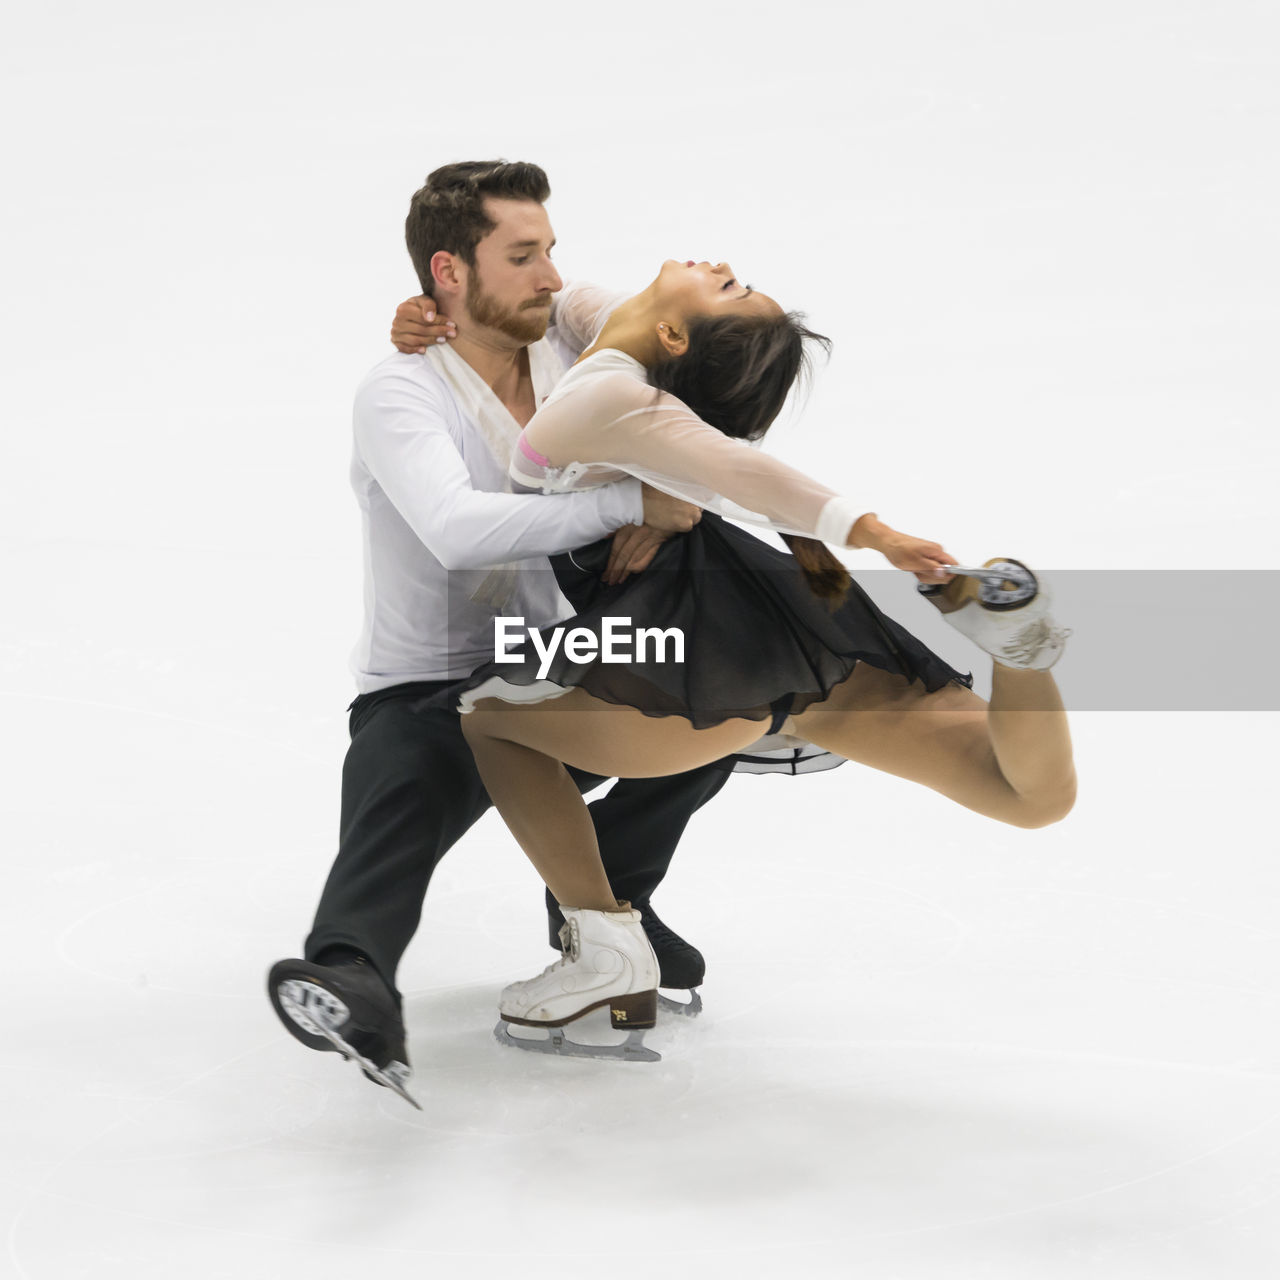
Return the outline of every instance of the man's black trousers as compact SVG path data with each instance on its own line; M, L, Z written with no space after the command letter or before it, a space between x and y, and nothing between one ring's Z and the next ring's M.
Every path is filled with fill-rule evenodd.
M351 744L344 762L339 850L325 886L304 953L309 960L335 944L364 952L393 990L399 962L417 928L429 880L439 860L490 806L456 713L446 707L422 709L420 700L446 687L449 682L417 682L359 696L350 709ZM608 794L590 805L605 869L617 898L645 904L664 875L691 814L720 790L729 775L722 766L712 765L658 779L620 779ZM570 772L584 793L606 780L571 768Z

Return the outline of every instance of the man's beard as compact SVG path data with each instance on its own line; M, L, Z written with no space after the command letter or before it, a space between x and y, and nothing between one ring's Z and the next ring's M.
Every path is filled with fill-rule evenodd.
M526 303L515 309L505 307L485 291L478 270L472 267L468 285L465 304L471 319L475 324L496 330L523 344L530 344L543 338L549 325L549 307Z

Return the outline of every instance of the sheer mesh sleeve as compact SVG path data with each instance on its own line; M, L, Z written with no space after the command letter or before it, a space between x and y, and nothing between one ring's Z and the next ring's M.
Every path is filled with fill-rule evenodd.
M733 519L787 533L816 537L836 545L846 545L852 523L866 510L804 474L706 424L678 399L656 390L624 372L608 372L580 382L572 391L546 403L525 430L526 443L554 469L573 463L609 465L670 494Z
M600 332L609 315L628 295L590 283L574 281L569 283L554 297L552 322L560 329L579 352L590 346Z

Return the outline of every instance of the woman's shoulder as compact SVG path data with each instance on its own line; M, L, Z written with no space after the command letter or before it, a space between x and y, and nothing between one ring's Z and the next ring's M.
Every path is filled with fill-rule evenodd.
M633 357L615 348L601 348L582 358L568 371L568 375L576 375L580 378L602 379L609 378L613 380L625 379L642 386L648 386L648 375L645 366Z
M552 323L558 328L563 329L579 353L596 339L612 311L626 298L626 294L588 282L575 280L566 282L563 289L553 297Z
M652 398L655 390L647 383L647 373L643 365L625 353L606 347L584 358L567 370L546 402L546 408L569 397L616 400L624 402L629 406L645 397Z

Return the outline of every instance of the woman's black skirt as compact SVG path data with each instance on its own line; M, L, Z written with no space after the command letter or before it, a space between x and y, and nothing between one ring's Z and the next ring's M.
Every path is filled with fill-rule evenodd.
M608 702L632 706L651 716L681 716L700 729L734 717L762 721L762 733L776 732L784 717L821 700L861 662L922 682L930 693L951 682L971 686L973 677L958 672L877 607L855 582L836 608L814 596L793 557L709 512L692 531L665 542L647 569L615 587L601 582L612 538L552 559L559 586L577 612L570 620L541 630L542 655L526 639L520 662L487 663L449 692L465 707L478 697L503 697L516 702L535 701L575 687Z

